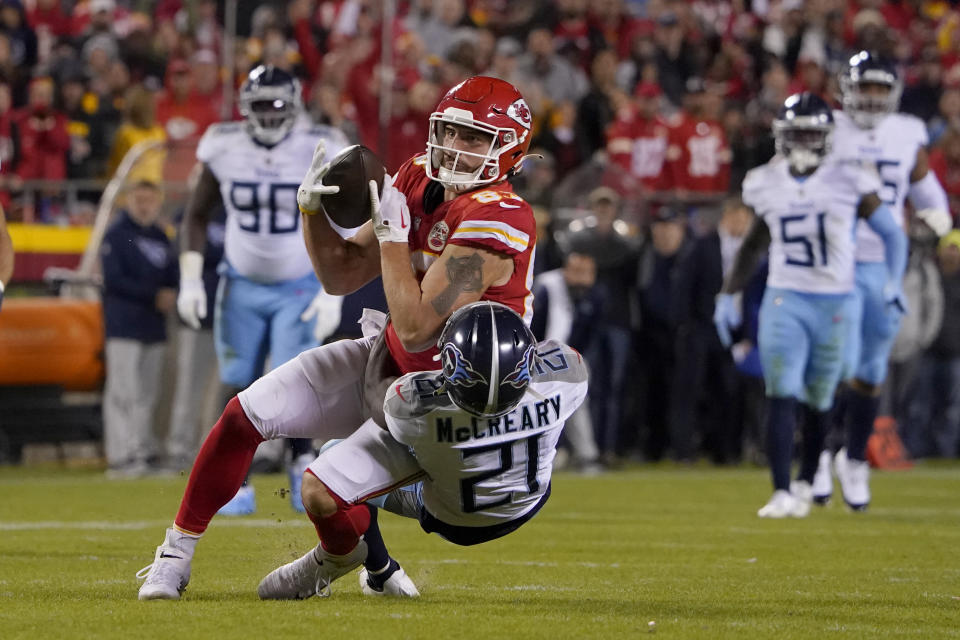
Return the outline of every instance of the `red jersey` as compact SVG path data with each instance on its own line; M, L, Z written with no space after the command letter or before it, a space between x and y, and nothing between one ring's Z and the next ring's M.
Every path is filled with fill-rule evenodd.
M426 155L421 155L408 160L397 173L394 184L406 197L410 211L412 226L408 241L415 275L420 281L448 244L480 248L508 256L513 260L513 273L505 284L488 288L480 299L502 303L517 312L528 325L532 316L532 300L533 256L536 243L536 228L532 207L514 193L509 183L502 182L462 194L452 200L443 202L428 214L423 207L426 188L433 182L425 172ZM392 324L388 323L386 330L386 341L390 352L402 373L440 369L440 362L434 358L439 352L435 345L423 352L410 353L404 349Z
M669 131L665 122L659 118L645 120L635 114L625 118L618 118L607 128L607 150L611 159L641 181L646 188L655 191L670 189L670 175L665 166L666 153L668 147Z
M720 124L714 121L694 119L684 114L677 125L671 129L667 157L674 187L700 193L726 192L729 186L731 153L726 140L724 131Z

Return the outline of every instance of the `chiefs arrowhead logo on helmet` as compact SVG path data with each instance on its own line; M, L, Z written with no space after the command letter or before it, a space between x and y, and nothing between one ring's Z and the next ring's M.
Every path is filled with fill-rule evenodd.
M510 105L507 111L507 115L514 121L528 129L531 127L531 122L532 116L529 108L523 99L518 99Z

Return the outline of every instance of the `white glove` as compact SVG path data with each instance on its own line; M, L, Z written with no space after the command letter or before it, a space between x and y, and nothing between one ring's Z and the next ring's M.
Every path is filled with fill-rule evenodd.
M376 237L380 243L388 242L407 243L411 224L410 212L404 194L394 187L392 179L389 174L384 177L382 197L378 193L377 181L371 180L369 184L371 196L371 216Z
M196 251L187 251L180 254L179 258L180 270L180 287L177 300L177 309L182 320L191 327L195 329L201 329L201 320L207 317L207 297L202 277L203 255Z
M319 344L323 344L324 340L336 330L341 321L342 296L332 296L321 289L299 318L305 323L315 318L314 333L315 340Z
M325 142L320 140L315 149L311 163L297 192L297 200L300 210L307 214L314 214L322 210L321 196L339 193L339 186L333 185L323 185L322 180L330 168L331 162L323 162L325 154Z
M924 222L940 237L944 236L952 230L953 226L953 221L950 213L944 210L936 208L925 208L916 211L917 217Z

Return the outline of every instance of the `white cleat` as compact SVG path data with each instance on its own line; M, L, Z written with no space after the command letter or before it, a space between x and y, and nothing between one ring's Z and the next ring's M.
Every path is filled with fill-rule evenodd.
M841 492L846 503L853 511L865 511L869 505L871 497L869 483L870 470L868 461L855 460L847 457L846 448L839 450L834 461L835 468L841 487Z
M172 600L178 600L189 582L191 570L191 557L182 551L165 543L157 547L154 562L136 573L136 578L145 580L139 590L138 599L142 601L159 599Z
M366 568L362 569L359 574L359 581L361 588L363 594L369 596L389 596L407 598L418 598L420 594L417 588L401 567L400 567L385 581L382 590L375 589L368 581L368 572Z
M346 555L340 556L330 554L319 545L297 560L279 567L266 576L259 584L257 591L260 598L275 600L304 599L317 595L324 597L329 596L331 583L361 565L367 554L367 544L361 539L356 548Z
M766 505L757 511L757 515L762 518L782 518L791 517L802 518L808 516L810 509L810 504L803 501L793 495L789 491L781 490L776 490Z
M832 456L829 450L823 450L820 455L817 469L813 479L812 487L813 501L821 505L825 505L829 503L832 496L833 486L831 471L831 466Z
M790 488L790 492L795 498L808 505L811 505L813 501L813 492L811 484L803 480L791 481Z

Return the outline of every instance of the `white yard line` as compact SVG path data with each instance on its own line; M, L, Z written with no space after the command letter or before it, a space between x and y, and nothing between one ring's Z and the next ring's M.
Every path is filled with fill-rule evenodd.
M92 530L113 531L124 530L128 531L160 528L170 526L170 520L143 520L136 521L0 521L0 531L24 531L58 529L71 530ZM222 519L211 523L210 528L304 528L313 526L305 519L292 519L279 521L275 519Z

